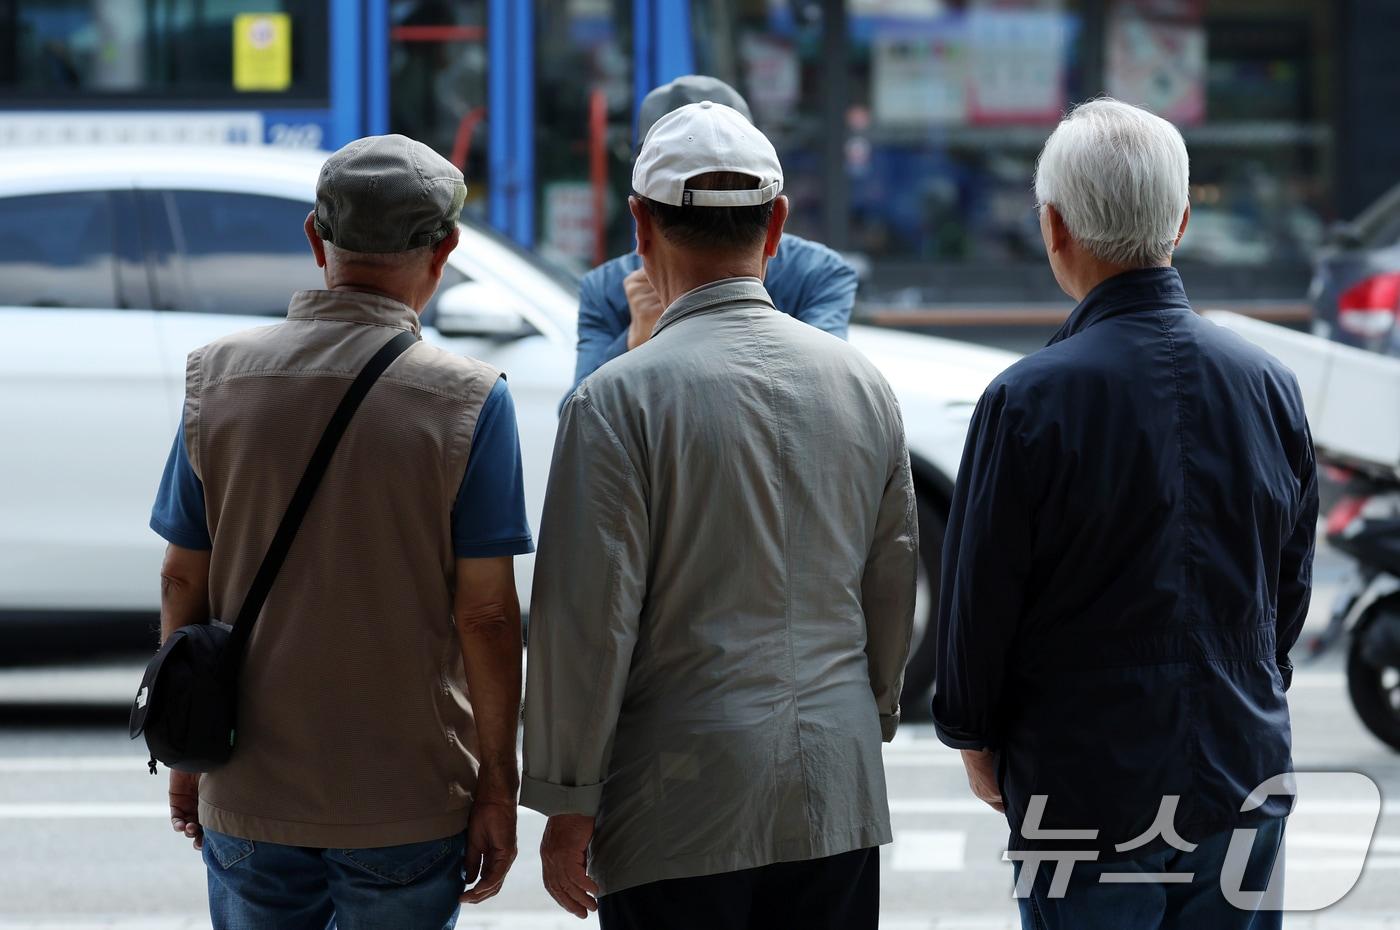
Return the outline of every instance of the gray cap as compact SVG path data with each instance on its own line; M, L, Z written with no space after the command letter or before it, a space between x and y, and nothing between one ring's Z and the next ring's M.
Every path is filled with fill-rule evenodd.
M328 157L321 169L316 188L315 227L320 238L348 251L371 253L401 252L439 243L456 228L467 190L461 171L428 146L401 135L369 136L349 143Z
M652 126L662 117L686 105L706 101L722 104L736 110L749 122L753 122L751 112L746 101L734 88L719 79L704 75L685 75L652 90L644 98L638 110L638 146L643 142Z

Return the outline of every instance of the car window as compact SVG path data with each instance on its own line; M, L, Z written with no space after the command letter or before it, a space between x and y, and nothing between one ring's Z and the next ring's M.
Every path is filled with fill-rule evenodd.
M284 316L293 291L324 287L324 280L305 237L303 223L312 206L309 202L263 195L202 191L171 191L164 194L183 295L170 305L176 309L210 313Z
M325 287L322 271L316 266L302 227L311 203L272 196L206 191L166 191L147 202L148 214L144 220L145 235L155 244L157 274L161 278L164 308L214 313L284 316L293 291ZM468 276L449 264L444 270L441 285L422 313L423 325L433 325L438 297L450 286L469 280ZM179 258L172 264L168 254L172 251Z
M110 198L106 192L73 192L14 197L0 199L0 305L35 307L71 307L114 308L118 306Z

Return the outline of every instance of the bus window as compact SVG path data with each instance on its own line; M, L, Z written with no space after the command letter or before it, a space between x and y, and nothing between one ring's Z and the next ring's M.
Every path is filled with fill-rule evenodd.
M415 0L391 5L390 52L390 129L426 143L457 164L466 177L469 195L463 212L470 218L485 219L487 198L487 95L486 0Z
M328 98L327 0L163 0L159 4L139 0L16 0L0 5L0 101L59 101L72 97L142 100L146 99L206 101L212 97L281 105L324 105ZM290 76L284 89L239 92L234 81L235 16L242 13L287 14L288 33L267 41L287 42L290 59Z
M633 247L633 225L627 206L633 149L633 0L594 0L584 3L561 0L541 0L536 6L536 60L537 64L535 153L538 191L536 222L538 251L552 261L580 271Z

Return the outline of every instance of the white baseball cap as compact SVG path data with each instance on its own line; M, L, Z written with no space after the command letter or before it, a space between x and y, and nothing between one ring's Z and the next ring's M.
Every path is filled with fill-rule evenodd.
M771 142L737 110L708 100L682 106L657 120L646 135L634 167L632 185L636 193L651 200L674 206L736 207L761 205L775 199L783 189L782 168ZM686 190L687 181L698 176L718 172L729 172L756 177L758 188L726 191Z

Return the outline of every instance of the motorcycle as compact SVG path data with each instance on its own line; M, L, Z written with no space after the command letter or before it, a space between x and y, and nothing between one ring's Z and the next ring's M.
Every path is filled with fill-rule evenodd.
M1314 658L1347 641L1346 673L1350 700L1364 725L1383 742L1400 752L1400 478L1365 473L1340 466L1329 466L1330 473L1343 487L1342 497L1328 511L1325 536L1331 546L1354 559L1356 572L1335 601L1326 629L1307 644L1308 657Z

